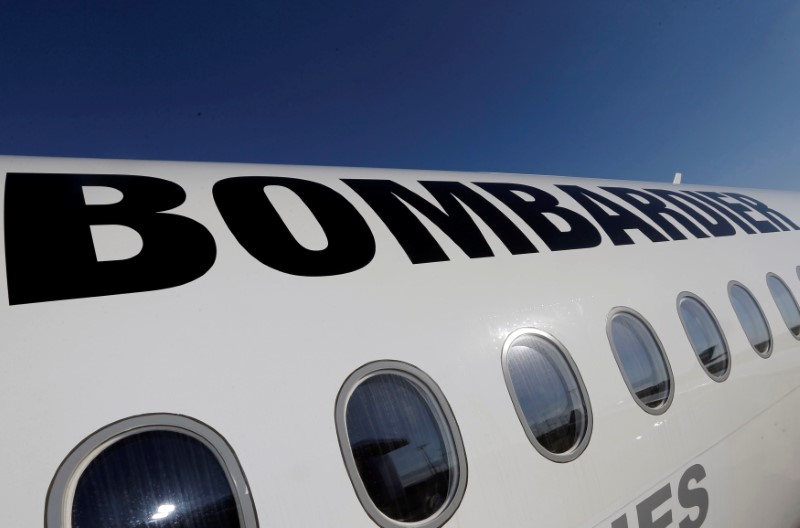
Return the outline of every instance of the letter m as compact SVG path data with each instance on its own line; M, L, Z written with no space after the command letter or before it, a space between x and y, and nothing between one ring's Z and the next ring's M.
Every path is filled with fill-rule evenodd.
M346 183L365 200L387 226L414 264L444 261L449 260L444 251L424 225L413 212L412 208L428 219L463 250L470 259L493 256L488 243L464 206L472 210L498 237L512 254L535 253L537 249L517 226L490 202L478 193L460 182L434 181L423 181L419 183L438 201L437 205L392 180L345 179Z

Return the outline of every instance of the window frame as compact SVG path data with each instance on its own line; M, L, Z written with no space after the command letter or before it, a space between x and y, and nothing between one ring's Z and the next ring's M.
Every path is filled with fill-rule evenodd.
M365 364L351 373L342 385L337 396L335 406L335 424L341 452L347 473L360 504L370 518L382 528L438 528L448 522L460 506L466 490L468 474L467 457L459 427L451 408L444 394L434 380L420 369L410 364L394 360L380 360ZM451 485L445 505L427 519L413 522L398 521L384 514L372 501L360 475L351 447L347 425L347 409L350 398L361 383L374 376L384 374L397 375L413 383L424 399L432 399L435 406L431 406L429 400L429 408L443 434L449 434L452 444L455 467L454 476L455 484Z
M800 340L800 333L795 333L789 326L783 315L783 313L769 285L769 279L774 278L785 288L789 295L797 312L800 313L800 306L794 294L785 281L777 274L773 272L768 272L766 276L767 287L769 291L773 301L781 316L781 319L789 332L796 340Z
M774 351L774 335L772 329L764 311L756 297L749 288L740 282L732 279L728 284L727 291L730 304L737 322L745 337L747 342L752 350L760 357L764 359L768 359ZM769 339L769 346L765 352L760 352L751 341L750 337L745 330L744 325L741 320L733 305L732 290L737 286L746 292L753 302L766 327Z
M150 431L171 431L186 435L200 442L212 452L226 476L237 505L241 528L258 528L259 524L251 490L240 463L231 446L218 432L208 425L188 416L164 413L138 415L122 419L99 429L81 441L66 457L57 470L47 492L45 518L45 528L72 528L72 505L78 482L85 471L98 455L124 438Z
M676 309L678 312L679 319L692 349L695 357L703 370L714 382L722 383L728 379L732 370L733 363L732 353L725 334L719 321L714 313L705 301L697 295L688 291L684 291L679 294L676 301ZM690 338L688 328L681 315L681 301L686 298L689 298L699 303L711 318L716 327L717 331L721 337L728 359L728 368L722 376L713 376L703 363L699 356L694 343Z
M676 391L675 379L668 356L662 342L648 320L637 311L625 306L618 306L611 309L607 317L606 326L606 332L609 344L618 367L627 388L635 403L643 410L649 414L654 415L661 415L665 413L671 405ZM621 314L625 314L631 316L643 325L649 333L655 342L660 356L663 361L668 378L669 384L669 390L667 398L662 404L654 408L647 405L637 396L633 388L627 372L623 365L618 353L617 346L612 335L612 322L615 317Z
M588 445L593 431L593 413L589 395L579 370L573 359L563 344L549 333L535 328L520 328L510 333L503 344L501 358L502 368L507 390L511 399L518 418L529 441L539 454L554 462L561 463L571 462L576 459L584 452ZM538 440L529 425L512 380L508 362L508 352L515 341L524 335L528 335L545 340L555 347L568 366L575 380L586 410L586 425L582 438L568 451L564 453L554 453L545 448Z

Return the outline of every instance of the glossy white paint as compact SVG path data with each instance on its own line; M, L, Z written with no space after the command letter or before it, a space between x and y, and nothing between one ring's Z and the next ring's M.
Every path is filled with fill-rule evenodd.
M636 526L635 504L669 481L674 494L654 517L672 509L673 525L697 510L684 510L674 493L683 469L697 463L704 465L710 506L704 526L793 527L800 523L800 342L788 332L766 286L766 274L774 271L799 296L800 231L654 243L635 233L636 245L615 247L604 234L601 246L592 249L550 252L528 226L498 201L483 193L527 234L542 253L512 256L487 228L481 227L496 256L473 260L424 220L451 260L413 266L381 220L340 178L392 179L427 197L420 180L521 182L557 194L564 206L584 211L553 185L566 182L594 190L603 184L637 188L644 184L536 176L333 168L0 157L0 179L8 172L55 172L147 175L177 182L187 191L187 201L174 212L197 220L211 232L217 244L217 261L204 276L183 286L159 291L8 306L5 281L0 281L0 415L2 419L0 502L4 526L35 526L41 523L48 487L60 463L81 440L106 424L134 415L158 412L185 414L213 426L233 447L247 476L262 527L374 527L354 493L340 453L334 419L335 398L346 377L366 363L384 358L412 363L435 380L447 398L461 430L469 464L469 481L463 501L447 527L605 527L625 511L631 528ZM284 176L316 181L336 190L358 208L376 237L377 251L373 262L357 272L331 277L298 277L272 270L251 257L233 237L215 206L210 188L219 179L247 175ZM591 399L595 422L589 446L576 460L561 465L544 458L530 444L518 420L504 382L500 359L503 342L514 329L537 328L555 336L571 354ZM606 338L606 317L614 306L630 306L649 320L667 351L677 388L671 407L662 415L646 414L630 397ZM713 382L698 364L675 309L676 297L685 290L700 296L717 316L732 352L732 372L724 383ZM726 295L730 279L744 283L758 299L774 332L774 352L767 360L753 353ZM747 194L799 221L800 201L794 193L747 190ZM319 234L312 224L305 234L313 245ZM292 196L271 195L296 209ZM646 184L651 188L676 188L668 184ZM312 217L296 210L299 222Z

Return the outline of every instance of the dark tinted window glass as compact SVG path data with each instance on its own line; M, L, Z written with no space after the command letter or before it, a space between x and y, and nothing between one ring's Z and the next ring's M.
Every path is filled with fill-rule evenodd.
M725 378L729 370L730 362L729 353L725 341L717 324L707 307L695 298L686 296L679 301L679 314L689 340L700 362L709 375L714 379L721 380Z
M618 312L611 318L609 336L623 375L632 393L638 401L649 409L658 409L668 402L671 390L671 376L660 345L647 325L633 314L626 312Z
M758 353L765 356L768 355L771 349L771 336L769 328L765 318L757 302L753 297L745 288L738 284L732 284L729 289L729 295L735 312L750 343Z
M800 310L794 297L784 282L775 275L771 274L767 276L767 281L769 289L786 325L795 337L800 337Z
M384 373L370 377L358 385L349 399L346 412L346 424L351 448L359 474L373 503L384 514L395 521L412 522L427 519L443 507L448 498L456 469L452 445L447 428L442 422L434 399L420 386L403 375Z
M202 442L184 434L164 430L144 432L125 437L109 446L90 463L79 479L72 507L72 527L77 528L240 528L237 505L225 473L215 456Z
M562 353L552 342L538 335L524 334L514 339L505 356L506 367L518 408L524 415L524 420L538 443L550 453L562 454L575 448L584 437L587 431L587 406L579 383L574 372Z

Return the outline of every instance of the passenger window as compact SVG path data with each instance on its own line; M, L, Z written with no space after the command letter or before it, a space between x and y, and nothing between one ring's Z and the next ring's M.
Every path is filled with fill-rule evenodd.
M232 471L231 465L236 463L235 457L221 438L209 428L186 417L167 415L150 415L120 422L96 433L72 452L58 471L48 498L47 524L49 528L167 527L174 528L255 528L256 518L249 492L241 496L242 489L247 490L239 465ZM208 433L208 437L201 436L196 431ZM175 423L192 428L178 427Z
M363 366L348 378L337 401L337 426L344 459L360 501L369 515L382 527L396 527L414 523L415 527L438 527L445 523L458 507L466 486L466 463L463 445L453 415L441 392L432 380L416 368L399 362L383 361Z
M728 377L730 370L730 357L728 347L719 325L710 309L697 297L688 293L682 293L678 301L678 310L680 318L688 338L700 363L706 372L713 380L721 382Z
M767 275L767 283L773 298L787 327L795 338L800 338L800 309L793 295L784 281L775 274L771 273Z
M740 283L734 281L729 284L729 295L733 308L750 343L758 354L765 358L770 356L772 345L771 333L765 317L759 305L751 293Z
M79 528L98 528L153 525L182 526L197 528L237 528L241 526L234 495L224 471L211 451L197 439L172 431L149 431L125 437L102 451L89 465L79 479L72 507L72 526Z
M671 369L656 334L640 315L629 309L618 308L611 312L607 329L608 337L617 362L625 382L638 405L644 410L652 414L662 414L669 406L673 396L673 385Z
M531 329L521 329L510 335L503 349L503 367L506 383L518 416L532 445L545 457L558 462L565 462L575 459L587 446L591 432L592 420L588 396L576 366L566 351L554 338L543 332Z

